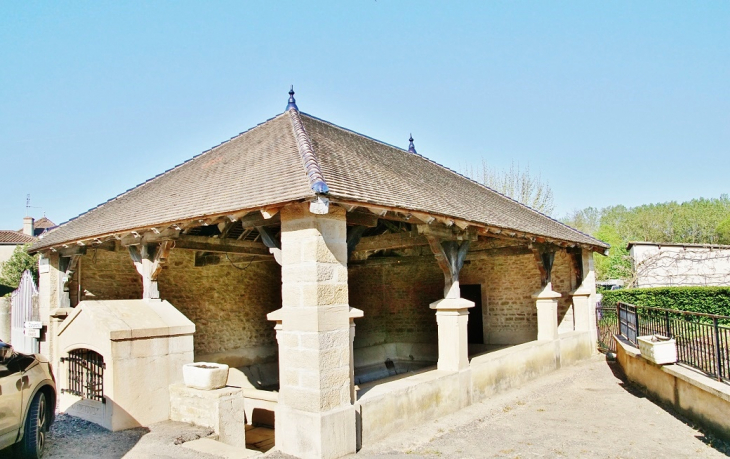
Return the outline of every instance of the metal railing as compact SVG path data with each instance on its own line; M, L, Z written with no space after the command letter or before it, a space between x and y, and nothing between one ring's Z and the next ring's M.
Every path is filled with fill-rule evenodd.
M69 356L60 358L61 363L68 363L66 387L61 389L61 393L69 393L80 397L84 399L94 400L105 403L103 382L105 365L102 356L94 351L86 349L76 349L69 352Z
M598 349L605 352L607 351L616 352L616 343L613 337L619 333L619 324L616 307L603 307L600 301L596 303L596 322L598 333Z
M730 322L730 316L724 316L659 308L639 306L618 302L619 333L634 345L638 345L636 337L656 334L674 338L676 342L678 362L697 369L718 380L730 382Z

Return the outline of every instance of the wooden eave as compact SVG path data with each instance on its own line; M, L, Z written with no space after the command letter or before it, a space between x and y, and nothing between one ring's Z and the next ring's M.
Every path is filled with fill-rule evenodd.
M378 219L406 222L412 224L444 229L455 234L475 233L480 236L513 240L521 240L527 243L550 244L564 248L580 248L607 255L609 249L601 246L556 239L520 231L512 228L504 228L414 209L407 209L368 202L344 200L327 196L331 203L345 208L349 215L363 215L348 219L348 224L363 224L356 219L371 215ZM225 224L244 219L250 219L250 227L276 225L280 221L278 213L281 208L289 204L307 200L301 199L294 201L282 202L259 207L196 217L107 233L81 239L71 240L38 249L31 248L31 252L48 251L56 251L76 246L96 247L111 240L122 240L131 238L144 238L149 232L152 236L146 236L147 242L163 240L165 232L169 235L168 239L174 239L173 235L192 227ZM257 212L259 216L249 215ZM162 233L163 237L154 237Z

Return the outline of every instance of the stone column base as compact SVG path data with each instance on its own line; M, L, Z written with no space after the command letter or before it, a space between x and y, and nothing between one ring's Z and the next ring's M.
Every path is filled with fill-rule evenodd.
M575 331L591 331L590 299L590 291L582 286L571 293L573 300Z
M437 369L447 371L459 371L469 367L468 354L468 308L475 306L474 302L461 298L446 298L430 304L430 308L437 310L436 315L438 327L438 351L439 355Z
M550 282L544 289L532 295L536 302L537 312L538 328L537 341L549 341L558 339L558 322L557 318L558 304L558 300L561 296L561 294L553 291Z
M276 439L276 446L281 452L304 459L334 459L356 452L356 417L354 405L337 408L326 412L315 413L298 410L279 403L276 409L275 423Z

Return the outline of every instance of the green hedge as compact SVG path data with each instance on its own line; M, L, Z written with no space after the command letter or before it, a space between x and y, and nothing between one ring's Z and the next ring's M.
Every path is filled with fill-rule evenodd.
M687 311L730 316L730 287L658 287L656 288L640 288L615 290L603 292L602 306L607 307L615 307L618 301L640 306L655 307Z

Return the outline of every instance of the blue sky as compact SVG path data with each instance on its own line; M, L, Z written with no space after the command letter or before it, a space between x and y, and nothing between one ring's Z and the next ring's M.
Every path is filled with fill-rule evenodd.
M730 2L436 2L382 0L337 2L0 2L0 229L21 228L26 194L32 195L31 216L46 215L58 224L285 110L288 86L294 84L300 110L403 148L411 131L421 154L456 170L485 161L492 167L506 168L514 161L547 179L554 190L557 217L584 206L628 205L717 196L730 190Z

